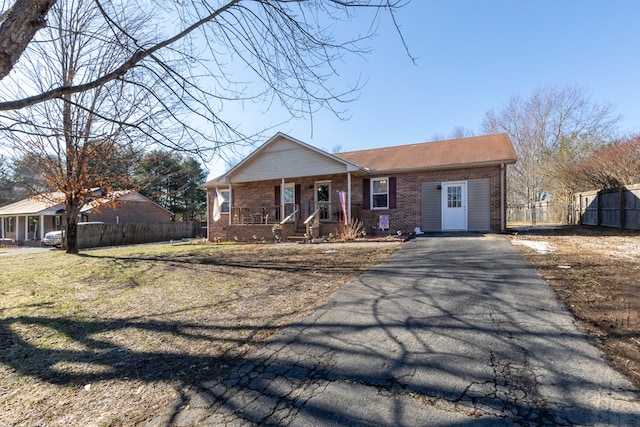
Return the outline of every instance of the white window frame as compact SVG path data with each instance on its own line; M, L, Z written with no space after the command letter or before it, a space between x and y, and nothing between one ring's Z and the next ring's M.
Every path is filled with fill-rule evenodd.
M290 204L294 205L298 202L295 199L295 183L285 183L284 189L283 198L285 205ZM287 195L289 189L289 194L291 195L292 199L293 200L287 200Z
M379 177L375 178L370 178L370 205L372 210L389 210L389 200L390 196L389 193L389 177ZM382 195L382 194L386 195L386 206L375 206L374 201L374 197L377 195ZM374 193L374 183L380 181L386 181L386 191L382 192Z
M219 190L219 194L223 196L224 202L221 204L220 209L220 213L223 214L229 214L230 212L230 207L229 200L230 190L228 189L221 189L223 190Z

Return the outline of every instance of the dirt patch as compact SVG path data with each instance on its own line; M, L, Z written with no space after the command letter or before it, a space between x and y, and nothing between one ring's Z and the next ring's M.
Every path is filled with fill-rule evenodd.
M353 243L352 244L189 246L154 245L82 252L81 256L70 256L57 252L0 258L0 426L138 426L160 416L167 425L203 382L213 380L230 371L239 361L252 356L271 337L284 327L325 302L350 279L385 259L402 243Z
M556 229L531 230L516 232L510 237L513 243L533 265L579 321L587 335L606 355L614 367L628 377L636 386L640 387L640 293L640 234L605 228L581 227L560 227Z

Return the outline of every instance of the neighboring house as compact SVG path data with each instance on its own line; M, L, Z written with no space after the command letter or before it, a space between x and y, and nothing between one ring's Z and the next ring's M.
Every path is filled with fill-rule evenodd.
M202 185L208 193L208 235L210 240L227 239L252 240L270 237L271 225L290 217L283 227L284 236L304 232L303 223L314 213L322 235L336 233L343 222L358 219L363 222L367 233L410 233L418 227L423 231L504 231L506 218L506 167L516 162L516 154L507 134L500 134L330 154L279 132L228 172ZM216 199L216 191L225 199L221 205ZM219 210L220 215L214 215L214 210Z
M64 194L56 192L38 195L4 206L0 208L0 238L20 241L41 240L48 231L62 230L66 222L64 198ZM171 221L171 212L133 190L116 191L106 196L100 189L94 189L94 198L82 207L79 222L98 221L106 223L158 223Z

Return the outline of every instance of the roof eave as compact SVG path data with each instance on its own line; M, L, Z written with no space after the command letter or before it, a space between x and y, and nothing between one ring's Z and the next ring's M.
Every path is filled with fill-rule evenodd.
M444 165L439 165L422 167L406 168L399 168L380 170L368 170L366 171L369 175L374 174L407 173L424 171L443 170L460 169L484 167L505 165L517 163L515 159L507 159L505 160L500 160L483 162L467 163L460 163Z

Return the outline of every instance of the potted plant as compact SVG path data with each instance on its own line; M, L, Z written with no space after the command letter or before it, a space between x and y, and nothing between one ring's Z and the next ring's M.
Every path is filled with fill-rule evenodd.
M310 230L311 238L314 239L319 237L319 230L320 232L319 224L314 224L310 226Z
M276 241L276 242L280 242L281 238L282 230L282 225L278 223L277 223L273 225L272 230L273 235Z

